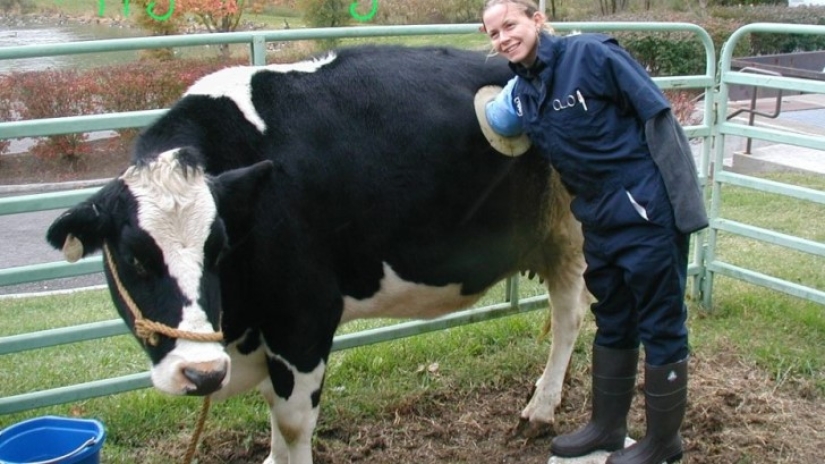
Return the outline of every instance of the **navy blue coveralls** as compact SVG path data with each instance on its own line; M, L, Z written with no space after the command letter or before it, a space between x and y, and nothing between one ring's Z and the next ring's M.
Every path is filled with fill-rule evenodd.
M597 321L596 345L618 349L630 349L644 344L647 364L662 365L683 360L688 354L688 335L684 300L690 232L703 227L704 205L697 225L682 231L675 223L673 197L669 197L660 167L654 161L646 139L645 124L663 114L672 119L669 103L644 69L610 37L599 34L581 34L562 37L541 33L536 63L530 68L510 63L518 77L512 90L512 105L520 116L524 131L559 173L564 184L575 197L571 205L573 214L582 224L585 240L584 253L587 264L585 279L588 289L598 301L591 308ZM697 177L694 166L688 177ZM662 126L673 130L673 125L666 122Z

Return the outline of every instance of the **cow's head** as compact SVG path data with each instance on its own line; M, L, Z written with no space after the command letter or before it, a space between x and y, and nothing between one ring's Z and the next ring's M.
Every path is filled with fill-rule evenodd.
M107 281L118 312L141 343L152 362L151 377L155 388L173 394L205 395L221 389L229 380L230 361L220 340L222 310L218 268L222 255L228 251L229 243L225 225L228 220L244 220L250 214L260 182L269 177L271 162L265 162L212 177L205 174L196 150L184 148L167 151L149 161L135 164L88 199L59 216L48 230L47 239L52 246L62 249L67 260L74 261L98 250L103 250Z

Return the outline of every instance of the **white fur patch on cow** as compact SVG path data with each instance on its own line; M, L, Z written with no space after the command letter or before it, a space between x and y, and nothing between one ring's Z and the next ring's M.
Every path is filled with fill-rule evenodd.
M196 387L183 373L186 367L195 366L203 366L203 370L218 370L227 369L228 371L222 382L222 389L231 381L231 371L230 358L220 343L191 341L178 339L174 349L162 359L160 363L152 366L150 373L153 386L160 391L173 395L184 395Z
M201 169L189 168L190 172L186 176L177 158L177 150L171 150L161 154L146 168L131 167L121 177L137 201L138 206L137 217L140 228L150 235L162 252L170 276L175 279L183 295L190 300L190 304L183 308L183 317L178 329L197 332L214 332L205 312L199 307L200 285L204 260L204 245L217 215L217 207L206 180L205 174Z
M405 281L385 262L383 266L384 276L381 281L379 290L371 297L361 300L346 296L344 300L344 310L342 318L342 324L355 319L380 317L410 319L430 319L464 308L469 307L479 299L482 295L461 295L461 284L450 284L441 287L431 286Z
M319 363L311 372L305 373L301 372L292 364L280 355L275 353L268 348L266 350L267 357L276 360L282 364L292 373L294 380L294 385L292 395L285 400L291 401L297 399L300 401L311 401L311 396L315 391L319 390L324 377L326 365L322 359L319 359Z
M161 153L149 166L133 166L126 170L121 178L137 201L137 217L139 227L151 236L161 251L170 276L175 279L180 290L190 303L182 308L182 319L177 328L185 331L209 333L214 332L205 312L199 305L200 285L204 260L204 244L217 217L217 209L202 169L188 168L187 174L177 158L178 149ZM180 362L224 362L228 365L229 359L220 343L191 342L178 339L175 347L155 369L158 376L166 375L174 378L175 366ZM176 385L169 385L167 391L174 392L180 388ZM153 382L157 375L153 371Z
M251 83L253 75L260 72L274 72L281 73L296 72L311 73L335 60L337 54L329 53L321 58L288 64L275 64L263 66L238 66L226 68L200 78L185 92L184 96L193 95L201 95L216 98L225 97L233 100L247 120L251 123L262 133L266 131L266 123L259 115L252 101L252 94Z

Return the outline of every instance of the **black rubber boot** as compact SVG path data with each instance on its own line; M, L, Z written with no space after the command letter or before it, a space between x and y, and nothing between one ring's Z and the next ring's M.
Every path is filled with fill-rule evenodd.
M687 358L682 361L662 366L645 366L645 390L647 431L644 438L631 446L610 455L605 464L660 464L665 462L670 464L681 460L683 453L681 437L679 431L685 414L687 399Z
M590 422L582 428L572 433L555 437L551 443L551 452L554 456L565 457L576 457L586 455L598 450L613 451L623 448L627 432L627 415L634 395L639 349L622 350L607 348L594 345L592 365L592 408Z

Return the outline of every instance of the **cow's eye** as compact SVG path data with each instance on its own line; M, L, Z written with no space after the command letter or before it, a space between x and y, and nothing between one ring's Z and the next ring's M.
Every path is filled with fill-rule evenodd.
M148 273L145 267L141 261L135 257L133 257L131 263L134 270L140 277L145 277L149 274Z

